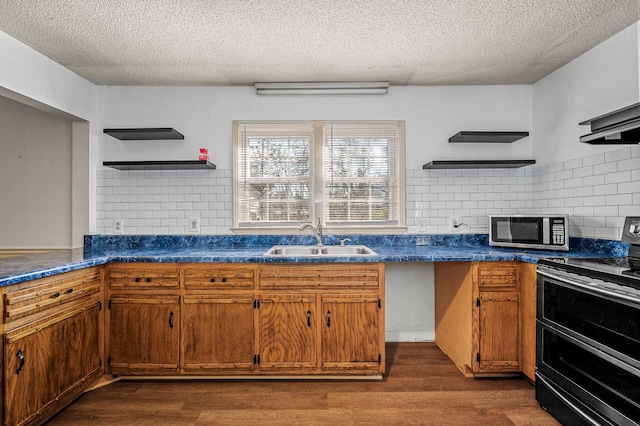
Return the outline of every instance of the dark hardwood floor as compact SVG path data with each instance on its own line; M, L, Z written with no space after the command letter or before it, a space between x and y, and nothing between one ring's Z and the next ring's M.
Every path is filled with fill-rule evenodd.
M432 343L388 343L387 348L387 373L383 381L249 381L245 380L213 381L206 380L120 381L87 393L50 421L48 426L101 425L252 425L480 425L484 426L505 425L559 425L550 415L541 409L535 399L533 386L525 379L466 379L448 358Z

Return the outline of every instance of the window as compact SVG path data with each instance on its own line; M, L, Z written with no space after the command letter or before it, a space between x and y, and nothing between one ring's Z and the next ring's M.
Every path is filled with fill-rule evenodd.
M404 232L404 121L371 121L255 122L234 122L234 231L241 233L277 233L295 229L300 223L315 222L319 216L327 232L346 233Z

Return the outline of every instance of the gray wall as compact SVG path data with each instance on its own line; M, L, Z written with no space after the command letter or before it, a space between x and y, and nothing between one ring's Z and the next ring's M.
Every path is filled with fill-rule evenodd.
M72 140L72 126L71 122L0 96L0 248L68 248L71 244Z

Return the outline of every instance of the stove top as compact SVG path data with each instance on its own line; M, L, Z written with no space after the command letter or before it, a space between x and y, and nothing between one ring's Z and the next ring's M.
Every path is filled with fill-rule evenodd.
M640 258L634 258L630 257L622 258L578 258L558 257L556 258L541 259L539 263L571 271L577 274L609 281L639 289L640 289Z
M541 259L539 263L561 269L567 270L580 275L632 287L636 289L640 289L640 216L635 217L626 217L623 227L621 241L630 244L627 258L575 258L561 257L545 259Z

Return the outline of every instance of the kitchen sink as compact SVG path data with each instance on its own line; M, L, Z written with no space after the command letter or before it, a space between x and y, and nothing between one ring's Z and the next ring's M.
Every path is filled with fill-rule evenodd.
M263 254L266 255L289 256L299 256L316 255L320 253L319 247L305 246L274 246Z
M285 245L286 246L273 246L263 254L266 256L373 256L378 254L368 247L363 245L345 246L297 246L293 245L289 246Z
M352 246L332 246L322 247L321 250L322 254L329 255L376 255L376 253L372 250L366 246L358 245Z

